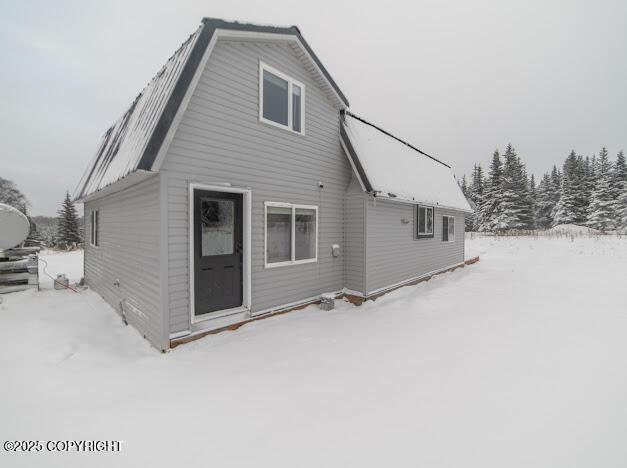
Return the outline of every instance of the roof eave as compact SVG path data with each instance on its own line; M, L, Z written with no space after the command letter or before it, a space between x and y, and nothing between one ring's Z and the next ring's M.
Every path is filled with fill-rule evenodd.
M115 182L93 192L85 196L73 199L75 203L83 203L94 201L109 195L120 192L132 186L144 181L157 175L157 172L142 170L135 170Z
M474 212L472 209L468 209L431 202L423 200L409 199L401 197L385 192L380 191L376 191L372 194L377 198L382 198L386 200L393 201L400 203L429 206L437 208L458 211L470 214Z

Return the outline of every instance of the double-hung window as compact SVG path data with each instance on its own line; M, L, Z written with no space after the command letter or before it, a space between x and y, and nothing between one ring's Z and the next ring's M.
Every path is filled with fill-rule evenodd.
M318 206L299 205L274 202L265 202L265 267L271 267L313 262L317 262L317 240Z
M442 240L448 242L454 242L455 238L455 218L452 216L443 216L443 231L442 229L443 235Z
M93 246L99 246L99 210L92 210L90 217L90 244Z
M287 129L296 133L304 134L305 98L305 86L301 83L260 61L260 101L259 105L260 113L259 117L262 122Z
M434 207L422 206L418 205L416 211L416 237L418 238L433 237L434 233Z

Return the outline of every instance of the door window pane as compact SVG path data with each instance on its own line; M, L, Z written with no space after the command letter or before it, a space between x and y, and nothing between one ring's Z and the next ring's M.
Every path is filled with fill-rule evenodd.
M201 211L200 215L201 221L201 256L224 255L233 254L234 250L234 202L231 200L226 200L207 198L201 198Z
M295 208L295 260L301 260L315 258L316 254L316 211L312 209Z
M301 88L296 85L292 85L292 128L294 131L301 132Z
M291 238L292 208L268 206L267 211L266 230L267 228L267 263L273 263L291 261Z
M266 70L263 70L263 118L288 126L288 82Z

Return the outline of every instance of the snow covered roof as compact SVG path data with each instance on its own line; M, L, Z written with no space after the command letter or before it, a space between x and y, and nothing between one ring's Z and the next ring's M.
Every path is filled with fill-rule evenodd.
M151 163L145 155L151 154L150 147L152 137L175 86L178 82L187 61L198 39L202 27L199 27L170 58L158 73L138 95L124 114L105 132L95 155L80 181L75 194L75 199L81 199L117 181L138 169L151 170Z
M210 18L204 18L201 25L181 46L170 58L164 66L135 99L127 111L105 132L97 151L83 175L74 193L74 198L82 201L91 195L134 173L136 175L128 182L138 181L155 169L154 165L163 143L205 53L213 37L225 31L229 32L238 31L248 34L275 34L295 40L300 47L299 56L308 63L308 68L320 78L321 86L334 96L342 107L348 107L347 99L302 36L297 26L281 27L233 22Z
M376 195L394 198L401 200L467 211L471 209L456 180L450 166L380 128L349 112L345 112L341 130L341 140L364 189Z

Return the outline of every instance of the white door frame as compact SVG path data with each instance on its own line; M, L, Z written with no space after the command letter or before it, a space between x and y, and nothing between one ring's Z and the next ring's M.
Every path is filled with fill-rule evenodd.
M241 188L222 185L213 185L198 183L190 183L188 190L188 214L189 260L189 283L190 319L191 325L202 321L214 319L228 315L249 311L251 307L251 223L252 191L247 188ZM194 227L194 193L195 189L231 193L239 193L243 195L243 264L242 279L243 285L242 305L237 307L208 313L198 317L195 314L195 297L194 293L195 283Z

